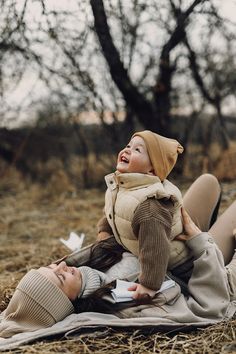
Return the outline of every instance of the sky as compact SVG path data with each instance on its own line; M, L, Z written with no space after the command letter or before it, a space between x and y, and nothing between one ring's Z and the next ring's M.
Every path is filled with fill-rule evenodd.
M220 4L221 10L223 15L233 20L236 20L236 1L234 0L221 0Z

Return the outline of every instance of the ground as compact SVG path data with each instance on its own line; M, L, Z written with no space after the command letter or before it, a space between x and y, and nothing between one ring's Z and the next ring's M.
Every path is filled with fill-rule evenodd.
M50 262L68 253L66 247L59 241L60 237L67 238L71 231L84 232L86 236L85 244L89 243L95 239L96 222L101 215L103 205L104 191L96 189L84 190L77 190L73 187L66 187L51 183L46 186L35 184L23 179L19 174L10 170L1 178L0 185L0 289L0 312L5 308L19 279L30 269ZM11 353L114 353L193 353L231 353L236 352L236 344L230 348L230 343L235 340L236 321L232 320L203 330L187 333L144 333L135 330L127 332L116 331L109 329L98 332L89 336L83 334L79 338L61 339L39 342L32 345L24 346ZM236 197L236 183L222 183L223 196L220 214ZM180 182L183 191L191 182Z

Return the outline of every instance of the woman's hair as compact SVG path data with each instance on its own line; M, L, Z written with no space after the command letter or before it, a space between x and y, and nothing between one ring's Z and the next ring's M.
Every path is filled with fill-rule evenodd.
M122 258L122 255L125 251L123 247L117 243L114 237L111 237L105 240L97 241L92 245L91 250L90 256L88 260L82 264L80 264L80 266L85 265L100 271L105 272L115 264L119 262Z
M87 297L83 298L79 298L73 302L74 308L76 313L87 312L87 311L92 312L112 313L113 314L124 309L132 307L143 304L152 304L152 298L147 294L138 300L135 300L127 302L123 302L115 303L107 301L106 296L111 296L111 290L116 287L116 279L108 284L105 285L96 290Z
M104 300L104 296L106 295L110 295L111 291L111 290L115 288L116 281L112 281L112 282L108 284L103 286L96 290L88 296L84 298L78 298L73 302L74 308L76 313L87 312L87 311L92 312L99 312L110 313L115 311L114 304L108 302L108 301Z

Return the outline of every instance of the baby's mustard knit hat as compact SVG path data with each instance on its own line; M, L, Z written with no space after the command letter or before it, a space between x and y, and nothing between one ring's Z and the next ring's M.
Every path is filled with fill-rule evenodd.
M13 336L14 334L29 331L34 331L41 328L49 327L62 320L69 315L74 312L74 307L69 299L59 287L57 286L46 277L36 270L31 270L20 281L5 311L1 314L0 329L0 336L5 338Z
M167 178L167 177L173 168L177 161L178 155L182 153L184 149L181 145L177 140L164 137L153 132L148 130L143 131L134 133L132 137L139 136L144 140L156 177L157 175L160 179L162 181Z

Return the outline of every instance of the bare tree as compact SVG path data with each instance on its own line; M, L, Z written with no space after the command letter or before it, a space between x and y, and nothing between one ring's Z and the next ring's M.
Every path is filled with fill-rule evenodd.
M185 11L179 12L175 24L170 32L169 37L163 45L159 55L159 72L154 87L152 88L153 100L147 100L144 95L140 93L138 89L132 82L127 70L122 62L118 51L113 41L108 24L106 15L104 5L102 0L92 0L90 1L94 16L94 21L96 32L102 48L104 56L109 66L110 72L113 79L119 89L122 93L127 104L132 110L140 121L146 128L166 134L170 133L170 125L169 120L171 103L170 102L171 84L173 72L175 71L175 63L171 63L170 56L171 52L185 39L186 29L190 21L190 17L194 12L195 8L208 0L194 0L191 4ZM170 5L174 6L171 0Z

